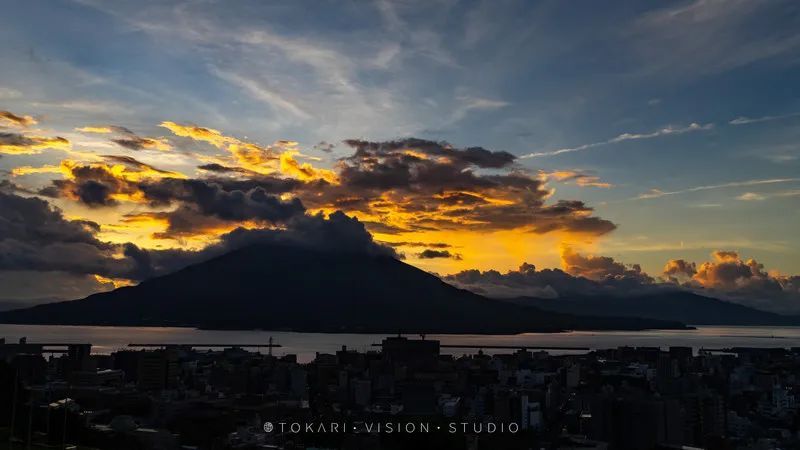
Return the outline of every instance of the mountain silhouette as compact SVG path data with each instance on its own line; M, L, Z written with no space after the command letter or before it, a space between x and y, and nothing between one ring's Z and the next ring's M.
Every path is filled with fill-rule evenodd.
M390 257L356 253L324 252L303 248L278 245L257 245L235 251L164 276L146 280L138 285L92 295L84 299L40 305L31 308L0 312L1 323L137 326L188 326L219 329L262 329L312 332L509 333L574 329L618 329L685 328L680 322L649 319L606 317L587 317L543 311L536 308L493 300L446 284L435 276Z
M670 320L695 325L767 326L792 326L800 324L800 318L759 310L739 304L684 291L675 290L625 297L603 296L572 296L564 298L548 299L529 297L521 297L504 300L514 304L536 307L547 311L570 314L584 314L598 316L626 316Z

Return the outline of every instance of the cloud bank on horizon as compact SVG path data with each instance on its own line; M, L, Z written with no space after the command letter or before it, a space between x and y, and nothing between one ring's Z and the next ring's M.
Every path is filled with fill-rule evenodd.
M663 6L620 1L595 10L548 2L391 2L279 5L247 0L232 7L224 3L63 0L47 6L25 3L4 6L0 21L0 139L0 299L71 298L133 282L260 240L327 247L322 237L338 242L335 248L391 254L477 291L552 296L609 290L620 292L679 287L778 309L794 309L800 265L800 194L799 101L791 81L800 77L800 6L790 1L685 1Z

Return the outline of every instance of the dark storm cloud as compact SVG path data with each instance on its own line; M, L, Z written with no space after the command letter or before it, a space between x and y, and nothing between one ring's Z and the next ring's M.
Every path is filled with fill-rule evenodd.
M591 208L578 201L560 201L551 205L546 202L553 192L546 187L544 178L532 176L512 167L515 158L510 153L474 147L459 149L445 143L412 138L403 140L383 142L348 140L343 142L354 149L353 155L339 159L338 172L339 184L313 190L299 189L298 194L309 207L330 207L384 217L402 213L405 219L396 221L389 226L407 230L435 229L440 230L504 230L521 228L534 233L565 231L601 235L617 228L612 222L593 216ZM376 232L397 233L391 229L382 231L380 227L369 225ZM496 173L502 168L506 173Z
M446 259L453 259L460 260L462 259L461 255L456 253L452 253L447 250L426 249L416 255L421 259L437 259L441 258Z
M0 192L0 270L57 271L72 273L97 274L109 277L126 277L129 273L130 267L125 260L118 260L114 258L117 249L115 245L98 241L94 235L99 229L99 225L91 221L73 220L66 220L60 211L49 206L48 202L35 198L27 198L12 194Z
M376 255L397 256L392 249L374 242L362 223L340 212L335 212L326 217L322 215L296 215L289 219L283 229L249 229L240 228L220 236L220 242L199 251L177 250L153 250L143 249L131 243L115 244L99 241L95 236L100 227L95 222L65 219L61 212L42 200L0 192L0 271L30 271L49 272L54 271L78 274L98 274L106 277L139 280L166 273L252 244L265 243L299 246L325 251L364 253Z
M127 244L126 255L135 260L136 279L141 279L174 271L191 264L206 260L245 247L258 244L272 244L294 246L329 252L365 254L398 257L397 253L391 248L375 242L362 223L338 211L326 217L321 214L296 216L280 229L252 229L238 228L221 236L219 242L211 245L199 251L171 250L148 250L140 249L132 244Z
M517 157L505 151L492 151L479 147L473 147L462 149L458 149L446 142L439 142L413 138L400 140L381 142L358 140L354 139L343 141L357 152L351 157L361 159L372 157L378 157L396 154L408 149L419 151L429 156L438 156L445 157L461 165L472 165L482 168L502 168L512 164Z
M118 204L117 200L113 198L113 194L134 194L137 190L135 184L117 176L110 171L108 167L100 165L77 165L70 168L72 179L58 180L52 180L51 185L40 190L41 195L52 197L67 197L91 207L113 206Z
M278 179L248 180L244 181L228 180L197 180L163 179L156 182L139 186L146 199L154 204L166 204L178 202L186 206L191 206L204 215L213 216L230 221L241 221L253 219L269 221L274 223L283 222L294 216L303 214L306 210L298 198L282 201L272 194L283 191L292 186Z
M125 198L131 201L138 201L137 196L140 192L140 179L154 177L178 177L183 175L177 173L159 169L128 156L110 155L102 155L104 163L98 163L80 164L69 161L62 162L62 169L68 172L69 178L51 181L51 185L41 189L39 193L44 196L69 198L91 207L104 207L113 206L119 203L116 197ZM123 166L123 171L119 171L119 166Z
M120 202L116 198L121 196L132 201L148 203L154 206L164 206L177 203L184 207L193 209L201 215L215 217L226 221L239 222L249 220L260 220L276 223L284 222L294 216L304 214L305 208L297 198L284 201L273 195L293 191L301 182L297 180L260 176L248 179L219 178L215 179L192 179L176 178L179 174L159 169L127 156L107 156L103 159L110 163L121 164L132 171L130 176L118 173L105 164L69 165L70 179L53 180L49 186L39 191L41 195L70 198L91 207L115 206ZM158 177L153 179L148 176Z
M431 243L407 241L393 242L380 241L381 244L387 245L393 247L424 247L436 249L443 249L452 248L451 244L440 242L435 242Z

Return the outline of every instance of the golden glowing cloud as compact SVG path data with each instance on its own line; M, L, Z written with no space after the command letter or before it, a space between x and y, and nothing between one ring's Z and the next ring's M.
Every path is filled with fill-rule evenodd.
M39 154L46 149L53 149L68 150L72 147L70 143L67 139L60 137L48 137L24 135L12 134L0 134L0 153L4 154L17 155Z
M118 288L128 286L132 286L137 283L131 280L120 278L111 278L105 277L97 274L93 274L96 281L102 284L112 284L115 289Z
M224 136L220 131L214 129L201 127L192 125L183 125L168 121L163 121L160 126L168 129L177 136L186 137L196 140L206 142L219 148L223 148L230 143L237 141L236 139Z
M86 126L84 127L75 128L76 131L84 133L99 134L108 134L116 132L117 130L110 126Z
M11 169L12 176L21 176L33 174L50 173L63 173L62 166L58 165L45 165L40 167L26 166L21 166Z
M309 163L300 163L293 158L300 152L291 150L280 153L280 169L282 173L303 181L324 180L333 184L338 184L338 176L332 171L324 169L319 169L315 168Z
M579 186L586 187L611 188L613 184L601 181L599 177L581 172L570 170L558 170L560 171L546 172L542 172L542 177L546 180L550 179L562 182L572 182Z

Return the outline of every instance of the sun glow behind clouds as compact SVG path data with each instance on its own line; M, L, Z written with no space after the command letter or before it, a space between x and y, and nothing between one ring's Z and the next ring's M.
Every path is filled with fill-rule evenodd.
M416 242L412 249L398 243L395 248L412 263L430 271L449 272L466 268L512 268L534 255L545 264L558 264L558 248L565 243L590 242L614 229L613 223L594 216L591 208L578 201L550 202L554 189L546 184L550 178L583 186L599 186L597 177L574 171L528 174L512 164L515 157L509 153L474 147L459 149L446 143L414 139L386 142L346 141L353 154L326 165L327 153L319 157L305 153L297 141L277 140L267 146L232 136L214 128L163 120L159 126L171 132L172 136L153 138L141 136L121 125L86 125L73 127L79 134L95 136L73 151L69 138L20 135L24 153L71 149L58 164L20 165L10 171L19 188L46 197L72 218L97 224L96 238L114 244L133 243L141 248L197 250L218 242L220 236L239 228L250 229L275 227L274 218L284 206L299 199L311 214L343 212L362 221L375 237L388 243ZM427 249L419 243L446 241L448 250ZM174 167L178 154L181 170L166 170L158 166ZM280 203L264 208L272 196ZM201 178L192 178L191 169Z

